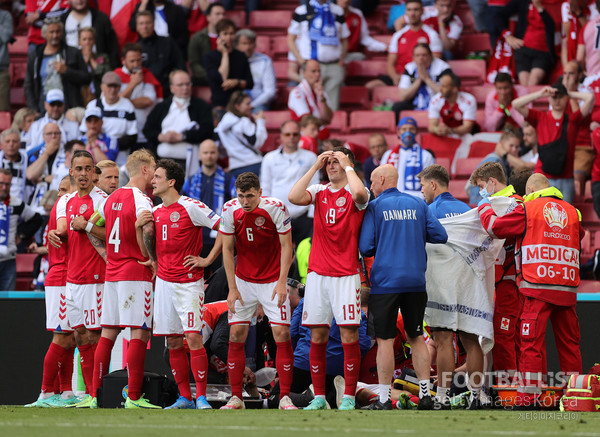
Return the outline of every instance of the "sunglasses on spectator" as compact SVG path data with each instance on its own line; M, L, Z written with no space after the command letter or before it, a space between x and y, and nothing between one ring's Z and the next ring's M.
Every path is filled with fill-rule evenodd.
M300 133L298 132L285 132L281 134L286 137L293 136L300 136Z
M63 102L57 101L55 101L48 104L52 107L59 107L63 106Z

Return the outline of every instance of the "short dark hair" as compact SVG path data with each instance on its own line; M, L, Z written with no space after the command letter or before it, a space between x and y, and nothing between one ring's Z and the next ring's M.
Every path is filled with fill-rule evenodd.
M499 72L496 76L494 80L494 84L499 83L508 83L513 84L513 80L511 76L507 73L503 72Z
M76 139L72 140L71 140L65 143L64 147L64 151L66 152L70 152L72 151L75 144L77 144L81 145L85 147L85 143L83 141Z
M532 170L526 167L520 167L512 170L511 175L509 179L509 184L513 186L517 194L523 197L526 193L526 187L527 181L532 174L534 174Z
M475 169L470 178L470 182L473 186L477 186L477 181L480 180L485 181L489 181L490 177L493 177L501 183L506 185L506 175L502 165L497 162L486 162L479 167Z
M143 51L141 45L140 45L136 43L128 42L123 46L122 53L122 58L125 58L128 52L132 51L140 53L144 52Z
M430 56L432 56L432 52L430 47L427 43L423 42L419 43L417 43L413 48L412 52L414 55L415 50L418 48L422 48L426 49Z
M136 14L136 22L137 24L137 19L142 16L146 16L151 17L151 18L154 23L155 18L153 13L147 10L143 10L145 11L138 11Z
M218 35L223 31L228 29L232 27L235 32L236 28L235 24L231 19L227 18L223 18L215 25L217 34Z
M6 168L0 168L0 174L3 174L9 176L13 177L12 176L12 171L10 169Z
M85 150L77 150L73 155L71 161L71 166L72 166L75 159L83 157L84 158L88 158L94 162L93 155L92 157L91 153Z
M422 0L406 0L405 3L405 4L414 3L419 3L422 7Z
M212 10L216 7L220 7L224 9L225 9L225 6L220 2L215 2L210 4L204 13L205 16L207 16L211 14Z
M429 166L424 169L417 175L420 179L433 180L440 184L440 185L444 187L448 187L450 178L447 169L441 165L437 164L434 164Z
M185 181L185 173L183 169L180 164L170 159L160 159L156 165L156 169L161 168L165 169L166 175L167 180L175 180L175 184L174 187L179 194L181 191Z
M95 174L100 175L102 174L102 172L101 168L100 168L96 165L95 164L94 169Z
M447 70L441 74L440 79L445 76L447 76L451 78L452 85L455 87L459 88L461 84L461 80L459 76L458 76L450 70Z
M332 151L335 152L341 152L347 155L349 158L352 164L355 164L355 157L353 153L350 149L343 146L335 146Z
M246 192L252 189L260 190L260 181L258 177L255 173L249 172L245 172L240 174L237 178L235 182L235 187L242 192Z

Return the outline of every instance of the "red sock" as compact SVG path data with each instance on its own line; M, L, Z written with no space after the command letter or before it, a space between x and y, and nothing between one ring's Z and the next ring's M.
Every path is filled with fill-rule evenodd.
M51 343L45 356L43 368L43 376L41 390L44 393L54 392L55 388L55 379L59 371L59 363L62 357L64 349L55 343Z
M94 350L92 345L88 343L89 344L78 346L78 348L80 353L81 369L85 385L86 385L86 393L90 393L93 388L92 380L93 382L94 358Z
M61 392L72 391L72 381L73 365L74 347L69 348L64 350L60 368L59 371L60 386Z
M276 366L279 377L280 391L280 398L289 395L292 382L293 368L293 350L291 340L286 341L288 342L276 342L277 347Z
M61 393L60 386L59 373L56 374L54 381L54 386L53 391L55 394L59 394Z
M358 340L357 342L351 343L343 344L344 356L344 368L345 388L344 395L354 397L356 393L356 389L360 370L361 354Z
M178 386L180 395L191 401L192 397L189 378L190 368L187 355L183 346L181 348L169 350L170 364L172 373Z
M309 358L311 370L311 377L314 389L314 396L325 396L326 394L325 390L326 370L327 365L326 356L327 342L323 343L315 343L311 341L311 345L309 354Z
M93 397L97 397L97 389L102 386L103 377L109 372L109 369L112 349L114 345L114 341L104 337L100 337L94 356L93 385L91 396Z
M240 399L243 399L242 392L243 374L245 367L245 360L246 362L244 347L244 343L229 341L228 360L228 374L232 392L232 396L236 396Z
M190 350L191 364L192 373L193 373L196 384L196 397L202 396L206 396L208 362L206 350L203 348L198 350Z
M138 339L134 339L130 341L127 355L128 365L128 395L131 400L138 400L141 396L144 372L145 357L146 355L147 343Z

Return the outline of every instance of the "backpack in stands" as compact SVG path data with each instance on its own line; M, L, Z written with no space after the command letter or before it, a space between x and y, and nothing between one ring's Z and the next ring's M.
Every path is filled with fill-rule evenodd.
M170 405L177 399L178 394L177 385L166 376L151 372L145 371L142 386L142 394L151 403L163 407ZM127 369L122 369L111 372L104 377L102 387L97 392L98 406L104 408L123 408L127 394L126 388L128 383Z

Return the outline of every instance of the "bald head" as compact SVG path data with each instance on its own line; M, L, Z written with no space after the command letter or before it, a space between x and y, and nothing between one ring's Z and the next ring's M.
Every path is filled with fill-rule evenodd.
M550 187L550 184L547 178L543 174L535 173L529 177L526 186L526 193L528 194Z
M217 161L219 157L218 147L214 141L210 139L207 139L202 142L199 147L199 158L202 164L203 168L207 169L216 169Z
M371 175L371 179L372 183L371 188L375 195L377 196L384 191L390 188L393 188L397 186L398 179L398 175L397 171L394 166L389 164L385 164L376 168Z
M317 60L312 60L312 59L305 62L302 67L302 75L304 79L308 82L311 87L317 82L321 79L321 74L320 65Z

